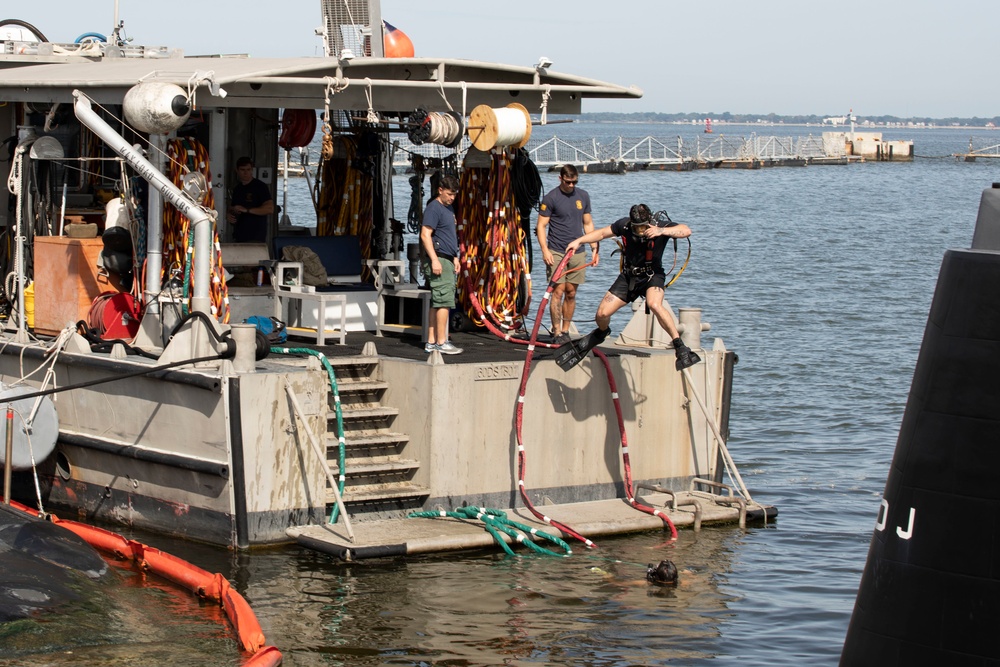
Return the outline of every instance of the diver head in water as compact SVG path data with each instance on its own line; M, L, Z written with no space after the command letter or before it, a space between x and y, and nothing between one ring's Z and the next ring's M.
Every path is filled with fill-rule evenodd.
M662 560L658 565L648 564L646 578L648 582L662 586L673 586L678 584L678 572L676 566L669 560Z

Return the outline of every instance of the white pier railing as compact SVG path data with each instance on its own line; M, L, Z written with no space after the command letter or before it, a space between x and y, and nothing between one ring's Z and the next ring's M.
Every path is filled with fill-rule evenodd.
M685 140L679 136L659 137L649 135L639 138L619 136L602 142L595 138L579 139L570 141L557 136L538 141L531 139L525 148L531 159L540 170L569 163L581 167L600 164L624 164L630 169L640 169L650 165L674 165L712 163L728 161L768 162L775 164L798 162L845 156L844 146L825 144L822 137L811 135L802 137L780 136L759 136L752 134L748 137L731 136L719 134ZM465 138L455 150L432 144L415 145L404 136L393 141L396 146L393 163L397 169L405 169L410 166L412 155L420 155L427 159L444 159L455 152L462 156L471 144Z

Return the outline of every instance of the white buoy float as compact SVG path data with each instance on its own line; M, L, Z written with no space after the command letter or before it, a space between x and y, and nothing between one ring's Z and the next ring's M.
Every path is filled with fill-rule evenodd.
M11 387L0 383L0 408L11 407L14 411L11 461L13 470L23 470L30 469L33 462L38 463L44 460L51 454L55 447L59 430L57 413L54 404L49 396L20 399L17 396L36 392L36 388L25 386ZM0 445L0 467L6 464L6 448ZM4 416L5 412L0 411L0 416Z
M179 128L189 119L191 108L186 92L176 84L159 82L142 82L131 88L126 94L123 101L123 108L126 118L131 125L140 131L152 134L166 134Z

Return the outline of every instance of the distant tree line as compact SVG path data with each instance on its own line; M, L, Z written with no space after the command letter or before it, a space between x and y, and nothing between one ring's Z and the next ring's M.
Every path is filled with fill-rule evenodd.
M636 112L631 113L609 112L593 112L566 118L573 118L596 122L637 123L652 123L703 122L708 118L714 122L750 124L761 122L779 124L822 124L824 118L845 115L840 113L825 116L817 115L739 114L729 112L675 113ZM878 125L918 124L940 126L960 126L983 127L990 123L1000 127L1000 116L989 118L972 117L968 118L957 117L941 118L919 117L899 117L888 115L856 115L856 123L868 122Z

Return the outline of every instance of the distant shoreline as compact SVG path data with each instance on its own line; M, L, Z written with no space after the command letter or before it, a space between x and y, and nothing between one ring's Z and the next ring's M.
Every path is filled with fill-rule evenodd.
M752 127L791 126L834 128L850 128L849 123L830 124L822 122L833 117L814 115L788 116L722 113L724 114L705 114L683 113L672 114L636 112L632 113L587 112L571 116L561 115L557 118L592 123L687 125L695 126L704 125L707 119L716 127L731 125ZM891 116L859 116L855 117L855 130L902 129L984 129L991 130L1000 128L1000 117L990 118L932 118L920 117L902 118Z
M983 125L854 125L855 132L863 132L881 130L1000 130L1000 127L987 127ZM712 126L716 134L720 133L717 128L726 127L811 127L833 132L851 132L851 125L824 125L820 123L729 123L717 122L713 120ZM588 120L584 118L576 118L572 121L577 125L672 125L684 127L700 127L704 123L693 123L634 120L630 121L612 120Z

